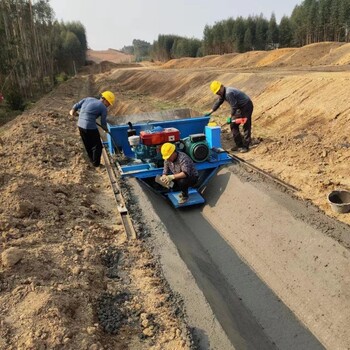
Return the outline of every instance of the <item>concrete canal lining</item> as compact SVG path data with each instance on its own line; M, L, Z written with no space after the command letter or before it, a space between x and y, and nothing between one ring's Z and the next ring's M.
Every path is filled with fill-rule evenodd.
M203 193L208 202L204 207L176 210L160 197L132 181L144 216L151 229L153 243L163 265L165 275L175 292L179 292L184 300L189 319L189 324L193 327L201 348L220 349L310 349L337 348L346 344L349 332L338 316L345 318L350 304L342 290L347 282L343 280L349 267L349 253L347 249L325 234L325 226L329 225L329 221L304 203L290 196L272 183L263 181L252 174L246 173L235 164L220 171ZM336 224L333 228L342 236L346 227Z

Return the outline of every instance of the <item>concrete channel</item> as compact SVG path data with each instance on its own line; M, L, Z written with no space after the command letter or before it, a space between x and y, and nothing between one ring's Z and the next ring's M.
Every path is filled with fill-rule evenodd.
M318 315L307 314L313 307L327 300L320 299L306 304L300 298L308 287L311 293L304 298L312 297L312 288L318 288L318 284L299 286L298 281L309 277L303 273L302 261L289 269L287 261L296 254L283 248L295 240L300 243L300 235L307 237L307 250L315 244L322 244L326 250L334 241L324 233L324 225L319 226L319 213L296 199L278 185L247 172L236 164L223 169L212 179L204 193L207 203L204 207L175 210L162 198L141 185L134 179L129 180L137 197L144 217L152 233L151 238L155 250L163 266L164 274L174 291L180 295L184 302L190 326L200 349L324 349L328 338L321 330L323 326L311 320ZM327 315L328 309L339 305L329 305L320 311ZM341 226L335 228L342 234L348 229ZM274 240L277 240L282 253L278 252ZM343 253L344 246L338 246L339 254ZM264 253L259 252L259 244Z

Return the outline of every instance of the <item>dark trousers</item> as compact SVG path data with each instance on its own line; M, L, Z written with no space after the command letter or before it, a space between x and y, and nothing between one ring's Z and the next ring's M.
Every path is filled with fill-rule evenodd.
M242 136L239 128L240 124L231 123L231 125L230 125L234 141L237 147L244 147L249 148L249 146L251 142L251 130L252 122L253 104L250 100L247 104L240 109L242 118L247 118L247 120L245 124L243 124L243 138Z
M179 190L182 191L182 195L185 197L188 197L188 189L196 184L198 180L198 177L186 177L186 178L174 180L175 190Z
M99 132L98 129L88 129L80 128L79 126L79 132L89 158L94 167L98 167L100 164L102 152L102 145Z

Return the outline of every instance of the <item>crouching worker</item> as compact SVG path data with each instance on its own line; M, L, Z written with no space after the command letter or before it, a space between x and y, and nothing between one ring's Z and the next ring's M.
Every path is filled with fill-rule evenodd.
M197 183L198 179L198 172L194 165L193 161L188 155L183 152L176 151L175 145L171 143L164 143L161 148L161 153L164 160L165 160L164 165L163 174L161 180L166 184L170 184L173 180L175 190L181 190L179 204L183 204L187 202L189 197L188 191L189 187L193 186Z

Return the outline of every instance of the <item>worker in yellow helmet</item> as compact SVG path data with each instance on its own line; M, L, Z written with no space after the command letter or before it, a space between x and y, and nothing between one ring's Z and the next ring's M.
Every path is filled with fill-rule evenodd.
M161 148L161 153L164 160L164 164L163 173L161 180L166 184L170 184L173 180L174 184L173 189L182 191L179 197L180 199L178 203L183 204L187 202L189 198L188 189L196 184L198 180L198 172L194 165L193 161L188 155L183 152L177 151L175 145L171 143L164 143Z
M219 98L215 103L210 111L205 115L210 115L214 112L226 101L231 105L231 116L229 119L235 145L231 150L238 150L241 152L248 152L251 141L251 132L253 107L253 103L248 95L236 88L230 87L226 87L218 81L214 81L210 84L210 88L213 93L219 96ZM243 129L243 136L238 128L240 124L235 122L236 118L241 118L244 120Z
M75 116L79 113L78 124L79 132L89 158L93 166L98 167L100 166L102 151L102 145L99 132L97 127L96 120L97 118L101 117L101 125L104 130L107 130L107 108L115 103L115 95L110 91L104 91L99 98L87 97L74 104L69 113L71 116Z

